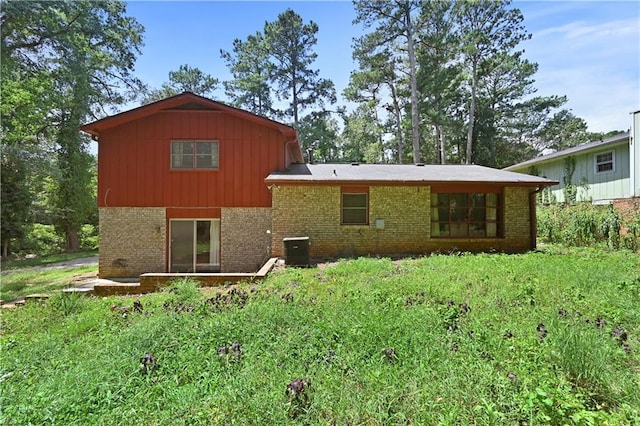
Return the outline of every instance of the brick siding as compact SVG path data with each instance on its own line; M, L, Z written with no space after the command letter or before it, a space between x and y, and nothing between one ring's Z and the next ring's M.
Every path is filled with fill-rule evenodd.
M221 213L221 272L257 272L270 256L271 246L271 236L268 231L271 231L271 208L222 208Z
M103 278L134 277L146 272L156 272L165 271L166 218L164 208L101 207L99 211L99 232L100 242L99 265L99 276Z
M339 186L320 186L284 185L272 187L273 206L272 251L273 256L284 256L283 237L310 237L310 254L312 258L335 257L347 257L365 255L421 254L436 251L486 251L523 252L530 248L529 188L504 188L504 238L463 239L441 238L430 238L430 187L397 187L371 186L369 190L369 224L360 226L352 225L341 225L341 194ZM384 219L384 229L376 229L376 219Z

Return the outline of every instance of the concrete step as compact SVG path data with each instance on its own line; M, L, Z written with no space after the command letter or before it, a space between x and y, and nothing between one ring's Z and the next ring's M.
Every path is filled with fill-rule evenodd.
M89 295L93 294L93 288L87 287L72 287L70 288L62 289L63 293L71 293L78 294Z

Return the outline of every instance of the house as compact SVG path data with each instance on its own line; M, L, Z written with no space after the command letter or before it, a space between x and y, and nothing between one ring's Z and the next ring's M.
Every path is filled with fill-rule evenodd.
M99 273L102 278L135 276L148 272L255 272L269 257L285 255L283 241L286 237L309 237L311 257L388 254L414 254L452 250L522 252L535 247L535 196L542 188L558 183L549 179L477 166L435 165L305 164L295 128L189 93L185 93L84 125L81 129L98 141L98 192L100 239Z
M596 204L612 204L624 206L640 200L640 146L639 142L640 124L640 110L632 114L631 131L617 134L608 138L587 143L539 157L507 167L503 170L531 174L557 180L559 184L548 188L543 194L542 201L546 203L586 201Z
M292 164L289 170L270 174L265 181L272 191L272 253L276 256L283 256L282 238L294 236L309 236L311 245L310 250L311 257L368 255L417 254L438 251L480 251L523 252L536 247L535 193L556 182L547 179L473 165L377 165L353 163L349 164Z
M270 257L271 237L271 194L263 179L274 171L286 169L291 163L303 161L296 131L292 127L189 93L184 93L87 124L80 128L98 141L98 192L100 252L98 273L102 277L133 277L145 272L254 272Z

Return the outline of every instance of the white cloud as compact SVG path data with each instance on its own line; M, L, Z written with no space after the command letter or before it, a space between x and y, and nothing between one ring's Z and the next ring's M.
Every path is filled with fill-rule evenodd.
M523 44L528 59L539 64L539 70L535 77L539 95L567 95L568 101L565 107L570 108L574 114L586 120L591 131L626 130L630 124L629 112L640 108L640 7L628 8L629 4L572 2L562 3L563 9L559 10L556 4L539 3L533 13L525 16L528 22L527 26L533 33L532 39Z

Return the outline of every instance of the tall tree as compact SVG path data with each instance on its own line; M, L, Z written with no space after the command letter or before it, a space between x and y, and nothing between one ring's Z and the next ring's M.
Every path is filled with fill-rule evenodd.
M410 95L413 160L416 164L421 161L420 150L420 130L418 108L417 70L415 46L421 30L421 25L419 11L421 2L417 0L394 0L388 1L366 0L353 0L356 11L356 17L354 23L362 23L366 28L376 26L373 31L356 40L357 49L372 54L380 49L385 49L396 52L402 57L400 61L408 64L407 74L409 78Z
M50 130L50 137L57 145L60 179L57 183L57 227L66 235L68 251L78 250L78 231L85 218L87 201L91 198L87 167L87 142L79 135L78 128L86 120L105 115L108 107L122 103L139 91L141 83L131 75L141 42L142 26L126 14L126 4L117 0L104 0L98 1L78 0L53 2L41 1L22 2L12 1L3 3L2 55L19 70L29 75L45 75L53 84L52 90L38 104L46 113L44 122Z
M191 92L203 96L210 97L217 88L219 84L219 80L204 72L198 68L193 68L186 64L180 66L178 70L169 72L169 82L165 83L158 89L147 90L147 92L142 103L146 104L185 92Z
M461 42L461 50L467 72L470 77L469 85L470 95L468 113L466 157L466 163L470 165L473 161L473 152L474 130L476 115L476 106L479 83L479 74L484 61L491 61L497 54L511 53L516 46L522 41L530 38L523 24L523 16L519 9L509 9L510 0L462 0L455 3L453 11Z
M272 65L270 79L277 87L276 92L278 99L288 101L288 107L284 114L293 119L293 123L297 127L303 110L316 106L323 108L326 101L332 104L336 102L336 96L333 82L319 77L319 71L311 68L317 56L313 49L317 42L316 34L318 30L317 24L312 21L304 25L301 16L289 9L279 15L276 21L265 23L264 34Z
M223 82L226 94L235 106L246 109L256 114L276 119L277 114L273 106L273 101L269 81L272 65L269 61L269 48L262 33L258 32L254 35L249 35L246 41L234 39L232 52L220 50L221 56L225 61L232 75L232 80Z
M404 146L403 123L403 117L404 103L399 95L400 90L398 86L403 83L397 79L396 72L397 68L396 59L391 53L389 49L383 49L371 55L369 51L356 48L353 54L354 59L358 60L359 70L351 73L349 84L342 94L346 99L360 104L366 103L373 112L376 125L380 128L379 141L380 146L385 132L388 128L395 139L393 150L398 163L402 163Z
M309 161L326 162L333 162L337 161L341 158L341 154L339 150L339 135L338 122L327 112L312 112L301 119L297 130L305 152L311 157Z
M420 95L420 115L433 127L435 139L436 163L443 164L447 163L447 135L447 131L453 118L452 113L457 104L455 102L459 94L462 79L460 65L457 61L459 55L458 50L459 45L454 29L454 24L451 18L452 0L423 2L421 12L423 27L420 44L417 50L418 70L418 88Z

